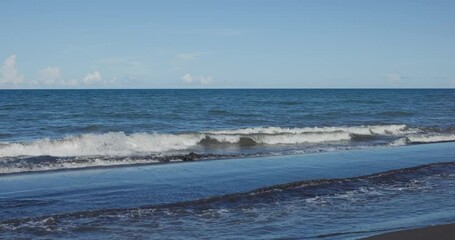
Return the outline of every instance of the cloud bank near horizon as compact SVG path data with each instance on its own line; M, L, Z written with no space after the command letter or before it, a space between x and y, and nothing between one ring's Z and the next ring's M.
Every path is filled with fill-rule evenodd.
M22 88L26 89L43 88L123 88L135 88L136 86L128 84L141 83L135 75L125 75L122 80L116 76L109 79L104 79L100 70L93 70L78 78L65 78L60 68L56 66L48 66L40 70L34 77L30 78L25 77L21 72L18 63L16 54L12 54L5 59L0 69L0 89L18 89ZM218 87L212 76L206 75L194 75L187 72L180 78L181 84L176 83L176 86L201 87ZM398 73L391 73L382 75L385 76L384 82L389 84L393 87L410 87L405 84L409 82L414 79L422 80L417 77L404 76ZM455 78L437 76L432 78L439 80L447 80L447 84L446 88L455 88ZM185 55L185 61L189 57ZM119 85L123 81L124 85Z
M92 72L87 73L86 76L80 79L63 79L60 67L50 66L46 67L40 70L38 74L33 78L28 79L24 77L24 75L19 72L16 61L17 57L14 53L5 60L1 69L0 88L44 88L48 87L53 88L66 88L89 87L100 83L107 86L108 82L103 82L102 77L100 72L96 70Z
M14 85L18 85L22 83L24 78L18 71L16 65L16 55L11 55L5 60L3 65L1 69L2 75L1 73L0 84L4 84L8 85L9 84Z

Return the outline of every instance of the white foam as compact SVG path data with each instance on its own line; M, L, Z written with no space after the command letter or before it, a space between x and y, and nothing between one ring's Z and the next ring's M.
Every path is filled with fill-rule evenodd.
M255 142L259 143L270 144L288 144L311 143L317 143L335 141L350 140L351 138L350 134L346 132L328 132L324 133L312 133L292 134L270 135L265 135L253 136L252 138Z
M409 144L426 143L431 143L444 142L455 141L455 134L440 134L433 133L429 134L417 134L405 136L398 139L389 144L391 146L401 146Z
M111 161L104 159L86 159L88 160L75 162L73 161L66 162L64 161L58 161L52 164L34 164L27 166L16 166L0 167L0 174L7 174L23 172L36 172L53 170L66 169L91 168L89 167L117 166L137 164L142 164L159 163L159 160L147 159L142 159L138 160L138 159L133 160L129 159L123 159L120 161Z
M402 138L401 138L394 141L389 144L391 146L402 146L407 145L408 141L406 137Z
M410 143L427 143L442 142L455 141L455 134L441 134L437 135L435 134L433 135L418 135L408 136L407 139Z
M63 157L68 156L89 156L104 155L121 156L135 154L159 152L185 149L195 145L201 140L193 135L183 134L184 135L163 134L156 134L140 133L128 135L121 132L112 132L104 134L86 134L78 136L72 136L57 140L43 139L28 143L15 143L5 144L0 147L0 157L29 156L36 156L47 155Z
M196 146L204 139L208 137L216 140L221 143L238 143L241 139L246 137L259 144L288 144L311 143L320 143L334 141L347 141L351 139L351 134L374 135L395 135L400 136L412 132L416 130L409 129L404 125L378 125L376 126L335 127L293 128L267 127L250 128L231 130L211 131L196 133L172 134L144 133L138 133L129 135L122 132L111 132L103 134L85 134L77 136L71 136L60 139L42 139L31 142L13 143L0 142L0 157L35 156L47 155L60 157L79 156L95 156L99 155L120 156L137 155L155 153L162 153L170 151L191 149Z
M205 133L214 134L228 134L226 135L239 134L245 135L254 134L280 134L287 133L291 134L310 133L337 132L344 132L348 133L365 135L374 134L400 134L404 132L417 132L417 129L410 129L405 125L381 125L365 126L361 126L343 127L316 127L294 128L270 127L264 127L248 128L231 130L208 131Z

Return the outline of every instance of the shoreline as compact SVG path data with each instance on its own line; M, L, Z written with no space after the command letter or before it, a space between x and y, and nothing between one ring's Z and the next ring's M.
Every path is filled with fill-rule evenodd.
M14 199L37 198L43 201L51 201L54 195L61 196L58 201L38 211L31 207L23 210L21 215L25 216L48 215L59 213L59 209L66 208L72 211L92 210L101 208L97 198L91 197L106 190L106 194L115 193L112 189L123 189L121 196L129 196L140 195L144 197L125 202L117 193L107 202L103 201L102 208L128 208L146 205L156 205L187 201L215 196L251 191L255 189L294 182L322 179L347 178L367 175L399 169L408 168L434 163L452 162L455 154L452 150L455 143L441 143L439 144L419 145L393 148L321 153L304 155L264 157L240 159L193 161L176 164L154 164L150 165L89 169L66 171L55 171L39 172L28 174L14 174L0 177L0 196ZM84 205L74 202L72 195L66 193L75 190L81 193L76 196Z
M446 240L450 240L455 239L455 223L448 223L450 224L445 224L432 226L428 226L419 228L408 229L384 233L368 237L361 239L368 240L395 240L393 239L402 240L422 240L431 239Z
M252 159L269 158L306 157L304 158L316 156L316 157L333 154L356 153L374 153L380 151L399 149L403 149L421 146L429 146L434 145L455 143L455 141L440 141L442 142L419 143L409 145L395 146L392 147L388 146L379 146L368 148L361 148L348 150L340 149L333 151L322 151L302 153L277 155L258 155L254 154L241 156L229 155L218 155L218 157L212 157L218 154L209 154L206 156L200 154L201 158L191 159L179 159L167 161L158 161L142 162L140 161L132 163L123 163L108 165L102 165L80 166L65 168L45 169L11 172L0 172L0 179L4 177L43 174L65 172L82 171L101 170L106 169L129 168L140 167L155 166L181 164L199 162L224 161L229 160ZM178 155L178 157L186 157L196 153L192 152L188 154Z
M68 231L73 231L70 224L101 219L106 215L113 216L133 216L151 213L159 206L168 206L167 209L158 210L156 217L167 219L166 214L170 211L184 209L201 213L211 212L225 214L225 204L234 211L240 207L244 200L256 210L255 203L268 203L269 197L276 196L283 200L293 194L303 194L302 190L287 191L288 187L293 188L305 185L316 195L307 199L313 200L323 193L345 194L353 191L362 194L362 186L379 187L384 183L401 193L400 185L395 186L395 179L404 185L413 172L426 177L426 173L417 169L428 169L421 165L435 164L451 164L450 170L454 172L455 143L442 143L382 149L319 153L309 155L265 157L243 159L195 161L178 164L165 164L68 171L58 171L34 174L8 175L0 178L0 191L1 203L9 207L0 213L0 217L7 226L18 224L26 228L28 224L43 223L44 227L62 224L63 228L70 227ZM336 233L327 237L342 236L359 238L389 231L398 230L397 226L406 228L421 226L426 223L443 224L452 220L453 210L448 200L440 204L426 207L426 213L433 213L436 207L441 207L439 215L430 215L412 223L394 222L396 216L409 217L406 209L398 211L391 210L379 224L366 223L356 229L340 229L332 219L321 217L321 222L329 222L331 228L324 229L309 225L297 234L303 234L306 230L314 231L307 236L316 236L328 232ZM353 208L358 214L347 213L344 208L333 208L347 214L344 219L352 222L358 215L369 214L361 205ZM318 206L313 217L320 216L317 211L324 211L325 206L317 203L308 205L313 209ZM207 215L191 214L179 215L184 219L189 216L198 218ZM430 168L436 171L446 168L434 165ZM318 183L327 184L328 188L315 187ZM105 222L106 227L114 226L116 222ZM351 203L351 198L347 198L341 203ZM225 217L235 216L227 214L218 216ZM382 209L381 205L373 208ZM412 190L407 196L413 195ZM356 178L364 176L363 180ZM410 200L405 197L400 200ZM288 221L284 217L280 220ZM308 226L316 227L312 230Z

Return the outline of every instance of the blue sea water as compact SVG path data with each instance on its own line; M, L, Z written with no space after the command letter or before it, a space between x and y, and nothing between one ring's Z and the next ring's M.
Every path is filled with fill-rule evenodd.
M0 157L7 160L0 163L0 173L4 173L112 165L205 159L288 154L381 146L390 146L455 140L455 90L292 90L26 90L0 91Z
M331 160L343 166L343 153L380 150L386 153L418 144L438 144L455 141L455 90L445 89L356 90L284 89L259 90L255 89L221 89L217 90L0 90L0 184L8 184L33 191L31 176L36 172L51 173L59 170L84 171L98 167L151 165L172 162L169 166L177 172L183 162L216 159L223 159L223 168L233 173L254 171L251 157L269 158L273 156L302 156L335 152ZM366 176L359 171L354 178L330 179L320 182L305 182L288 186L260 185L274 190L264 192L260 190L243 193L240 187L235 197L217 197L223 190L201 196L205 201L195 199L172 205L155 206L149 198L140 198L135 188L155 192L146 184L120 177L118 182L121 186L97 190L67 189L44 196L21 194L5 186L0 188L7 191L0 195L0 203L15 212L3 210L0 214L0 231L10 238L23 237L40 238L124 238L128 237L153 238L216 238L233 239L320 238L335 239L360 237L360 233L421 225L454 221L453 192L455 168L451 160L453 143L440 148L440 161L449 163L426 165L418 168L380 174L381 168L377 168L378 175ZM136 204L127 207L102 203L107 196ZM192 195L209 187L202 185L192 193L171 192L163 198L170 199L187 194ZM97 203L96 208L84 211L82 198L88 196ZM422 158L421 153L407 151L398 158L407 159ZM439 162L429 147L425 158L435 163ZM362 167L362 158L369 158L367 154L353 155L351 161L358 161ZM81 203L63 210L55 207L66 202ZM71 173L54 179L72 182ZM234 160L245 159L245 164L229 165ZM284 171L275 177L287 182ZM159 187L173 187L172 179ZM235 181L235 176L225 174L226 180ZM35 184L53 186L48 180ZM393 217L397 212L402 216L394 222ZM363 220L361 228L354 226ZM382 228L373 228L378 222ZM365 214L373 210L376 214Z
M430 127L443 128L452 126L455 113L455 90L315 90L292 90L287 90L26 90L0 91L0 120L2 141L9 141L41 139L46 137L53 138L89 133L124 132L128 134L143 132L173 133L188 132L197 132L210 130L251 128L258 127L278 127L293 128L374 125L405 124L411 127Z

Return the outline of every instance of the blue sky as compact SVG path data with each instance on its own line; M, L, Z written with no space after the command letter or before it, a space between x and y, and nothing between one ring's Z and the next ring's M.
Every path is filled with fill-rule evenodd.
M455 87L455 1L325 1L284 0L266 1L253 0L197 1L87 1L66 0L50 1L1 0L0 5L0 88L283 88L418 88L425 87L446 88Z

